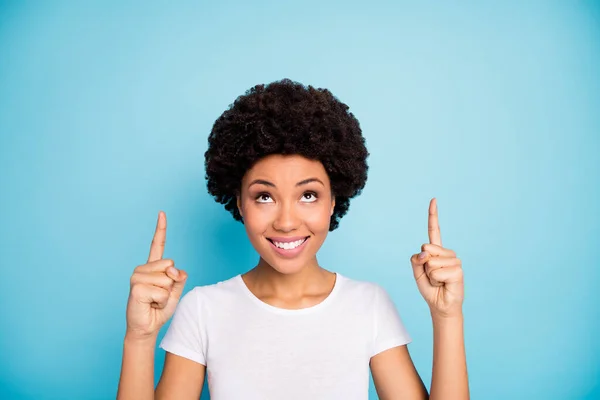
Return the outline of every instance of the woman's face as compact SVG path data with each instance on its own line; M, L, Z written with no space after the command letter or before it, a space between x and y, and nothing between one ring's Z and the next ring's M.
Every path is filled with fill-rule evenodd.
M241 194L238 198L238 205L250 241L263 260L278 272L285 274L294 274L310 264L316 265L316 254L327 236L335 202L332 196L329 178L322 164L318 161L311 160L297 155L270 155L257 162L243 177L241 185Z

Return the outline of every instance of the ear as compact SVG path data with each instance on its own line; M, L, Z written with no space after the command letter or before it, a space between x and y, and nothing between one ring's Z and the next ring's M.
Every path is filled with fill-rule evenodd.
M335 204L335 197L332 197L332 201L330 213L330 216L332 216L334 212Z
M243 219L243 216L241 204L241 197L239 193L236 195L236 199L237 207L239 212Z

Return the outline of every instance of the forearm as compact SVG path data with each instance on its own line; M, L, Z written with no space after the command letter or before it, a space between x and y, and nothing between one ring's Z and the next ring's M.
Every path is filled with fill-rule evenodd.
M156 337L151 337L144 339L136 339L126 336L124 341L121 373L118 390L117 400L154 400L154 361L156 342Z
M434 339L433 366L430 400L464 400L469 399L468 379L464 341L463 316L449 318L433 318Z

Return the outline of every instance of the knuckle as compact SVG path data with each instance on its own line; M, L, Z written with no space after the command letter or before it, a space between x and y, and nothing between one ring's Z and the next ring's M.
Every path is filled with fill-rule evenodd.
M158 285L156 284L161 282L161 275L165 275L159 272L159 273L152 272L154 273L149 273L144 275L142 280L141 278L140 281L147 285L153 286L157 286Z
M164 273L162 272L157 272L151 276L150 283L155 286L163 288L166 288L172 286L173 282L173 280Z
M162 303L166 302L169 296L169 292L164 289L161 288L157 291L156 298L160 303Z
M440 246L434 244L428 243L426 243L422 245L421 248L422 251L435 252L435 250L439 250L440 248Z
M431 267L439 266L441 260L438 259L434 257L427 261L427 265Z
M428 264L427 265L426 263L425 268L428 273L430 273L439 269L439 268L434 265Z
M134 298L138 298L142 296L145 289L143 285L139 283L136 283L132 285L131 290L131 294Z
M157 280L157 286L159 286L165 288L169 288L173 286L174 282L173 280L164 274Z

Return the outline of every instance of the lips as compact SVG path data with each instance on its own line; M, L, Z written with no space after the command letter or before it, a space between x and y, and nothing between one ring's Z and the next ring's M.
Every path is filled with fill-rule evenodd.
M266 238L269 242L272 249L280 256L287 258L293 258L299 255L305 247L307 242L310 240L310 236L297 236L295 237L274 237ZM274 242L283 243L289 243L301 240L304 241L297 247L291 249L287 249L281 248L276 246Z
M274 242L287 243L305 239L309 237L307 236L296 236L294 237L268 237L266 238L272 242Z

